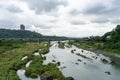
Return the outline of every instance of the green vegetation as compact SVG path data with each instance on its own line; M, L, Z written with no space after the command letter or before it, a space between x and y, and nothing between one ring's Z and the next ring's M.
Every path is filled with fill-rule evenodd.
M50 63L46 65L42 65L42 61L41 59L43 58L39 56L37 56L37 57L33 59L33 61L30 66L26 69L26 74L25 72L26 76L30 77L35 78L39 75L43 75L48 77L52 77L51 76L55 79L64 80L65 78L64 77L57 67L56 64ZM41 60L41 61L40 61L40 60Z
M16 30L4 29L0 29L0 38L37 38L42 37L42 35L38 33L24 30Z
M12 41L14 40L6 41L0 40L0 54L5 52L6 51L13 50L11 49L19 48L25 45L25 41Z
M99 36L93 36L87 39L90 39L86 41L81 41L69 42L72 44L73 42L76 46L86 49L99 50L110 53L115 53L120 54L120 25L118 25L115 29L110 32L107 33L101 37Z
M22 68L26 69L26 76L30 77L35 78L39 75L52 76L53 78L60 79L64 79L64 77L57 67L57 65L55 64L50 63L47 65L43 65L43 63L44 57L40 56L43 54L47 54L45 53L49 52L49 47L44 45L46 44L44 43L39 43L41 44L34 43L30 42L32 43L20 41L0 41L1 42L0 45L1 45L0 48L2 50L0 56L0 80L20 80L16 72L17 70ZM32 61L32 62L29 67L25 68L25 64L30 61L31 59ZM41 49L40 54L41 55L35 56L33 54L34 52L38 52L39 50L40 49ZM29 57L24 60L20 60L25 56L28 56Z
M16 30L4 29L0 29L0 38L3 39L32 39L30 40L35 39L44 40L42 41L47 40L64 40L69 39L67 37L63 37L51 36L45 36L41 34L36 32L32 32L27 30Z
M63 42L58 42L58 47L64 49L65 47L65 43Z

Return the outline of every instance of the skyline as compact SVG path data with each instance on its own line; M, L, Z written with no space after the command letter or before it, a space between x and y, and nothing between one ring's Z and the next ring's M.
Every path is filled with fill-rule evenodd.
M1 0L0 3L0 28L13 29L19 29L19 26L20 24L24 24L26 26L26 30L35 31L45 35L54 35L58 36L75 37L83 37L94 36L99 35L100 36L109 31L110 31L116 27L120 22L120 18L119 14L120 10L119 11L120 5L120 1L116 0L105 0L107 1L101 0L93 0L91 3L91 0L67 0L36 0L36 2L33 0Z

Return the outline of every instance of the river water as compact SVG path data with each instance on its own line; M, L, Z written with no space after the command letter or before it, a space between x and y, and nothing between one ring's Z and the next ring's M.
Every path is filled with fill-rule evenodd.
M50 62L56 63L59 62L62 64L59 66L58 65L59 68L62 72L65 77L71 76L72 77L76 80L120 80L120 69L115 68L113 65L109 64L111 62L109 57L105 57L104 55L100 54L96 54L92 52L80 49L74 46L73 46L70 48L65 47L65 49L62 49L58 48L58 43L56 42L52 42L52 47L50 47L50 52L47 54L43 56L46 56L46 61L45 59L44 64L48 64ZM105 63L100 59L104 59L108 61L109 62ZM74 50L72 53L71 50Z
M58 48L58 43L59 42L55 41L50 43L53 45L50 48L50 52L45 55L41 55L44 56L46 56L46 60L42 63L45 64L47 64L51 62L54 63L60 62L61 63L58 67L62 72L65 77L72 77L76 80L120 80L120 67L119 69L115 67L116 66L110 64L111 61L109 57L105 57L104 55L100 54L96 54L92 52L77 48L78 47L73 46L69 48L65 46L65 49ZM29 78L28 79L25 75L25 69L21 69L17 71L17 73L21 80L40 80L40 76L37 76L39 77L35 79ZM26 68L29 67L29 66L32 61L33 60L29 61L26 65ZM23 60L27 58L28 57L26 56L21 59ZM39 53L35 53L32 55L39 55ZM67 43L64 45L68 45ZM105 61L102 61L104 59ZM106 59L107 61L106 63Z

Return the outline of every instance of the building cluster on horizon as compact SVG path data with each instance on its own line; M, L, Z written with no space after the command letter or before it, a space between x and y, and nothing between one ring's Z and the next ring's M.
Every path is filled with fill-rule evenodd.
M22 23L20 26L20 30L25 30L25 27Z

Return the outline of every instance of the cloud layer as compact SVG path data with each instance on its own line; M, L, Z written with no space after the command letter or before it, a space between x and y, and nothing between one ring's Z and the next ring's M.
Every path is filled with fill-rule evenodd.
M120 15L119 17L120 9L120 1L118 0L75 0L1 0L0 3L0 28L17 29L19 29L19 25L21 24L25 24L27 30L36 31L45 35L55 35L59 36L78 37L84 37L94 35L102 35L107 32L112 30L116 25L120 23Z

